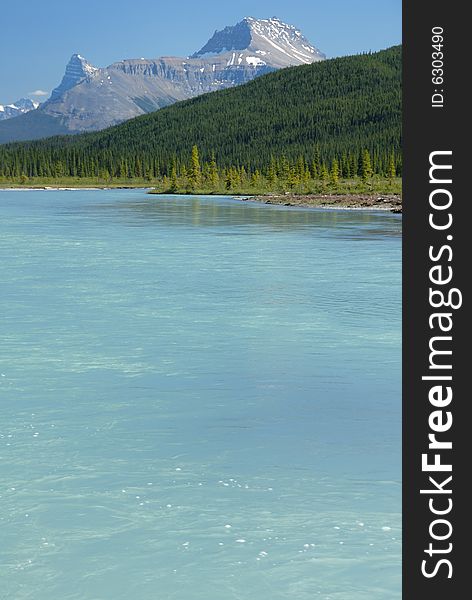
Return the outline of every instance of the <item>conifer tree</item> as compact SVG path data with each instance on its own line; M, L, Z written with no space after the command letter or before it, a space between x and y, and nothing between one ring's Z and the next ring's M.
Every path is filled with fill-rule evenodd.
M170 187L169 189L171 193L176 193L178 189L177 174L176 162L175 159L173 161L170 178Z
M210 163L209 168L209 177L211 186L213 190L217 190L219 183L219 176L217 164L215 155L214 151L212 151Z
M201 183L201 175L202 177L199 155L197 144L192 147L191 160L191 167L189 177L189 179L193 187L196 188L200 187Z
M285 184L290 178L290 164L285 155L283 155L281 159L281 168L280 166L282 180L283 180Z
M228 192L229 191L232 189L233 185L233 181L232 177L231 170L229 169L226 174L225 179L225 188Z
M320 169L320 178L324 185L328 181L329 177L329 173L326 164L323 162Z
M340 175L344 178L349 178L350 176L350 168L348 158L346 152L343 152L341 159L340 171Z
M270 164L267 173L267 177L270 188L273 189L275 186L277 179L277 172L276 161L274 157L275 156L271 156Z
M252 175L251 176L251 185L252 187L256 187L259 185L260 179L260 174L259 170L256 169Z
M365 182L372 178L373 174L370 152L366 149L363 153L362 160L362 180Z
M331 174L331 182L336 186L339 182L339 165L338 161L335 157L332 161L330 176Z
M388 167L388 172L387 174L390 180L392 180L396 177L396 173L395 156L393 152L390 155Z
M350 157L350 176L354 178L357 178L358 174L358 159L357 154L353 153L352 153Z

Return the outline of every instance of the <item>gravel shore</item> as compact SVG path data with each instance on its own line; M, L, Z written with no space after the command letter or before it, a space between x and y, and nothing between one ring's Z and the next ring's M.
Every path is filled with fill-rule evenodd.
M287 194L283 195L264 195L239 198L244 201L252 201L278 205L305 207L312 207L346 209L364 209L387 210L391 212L398 213L402 213L402 200L400 196L396 195L368 195L360 194L338 195L331 194L323 195L302 195Z

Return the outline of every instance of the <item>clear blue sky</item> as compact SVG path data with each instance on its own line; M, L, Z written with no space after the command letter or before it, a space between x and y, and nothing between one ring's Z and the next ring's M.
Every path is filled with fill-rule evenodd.
M401 0L339 0L332 2L324 0L238 0L234 2L203 0L94 0L12 0L2 3L0 27L0 103L12 102L37 90L51 91L61 80L66 64L73 53L78 52L97 66L106 66L121 59L167 55L187 56L201 47L217 29L234 24L246 16L265 18L275 16L298 27L311 42L330 57L381 49L401 42Z

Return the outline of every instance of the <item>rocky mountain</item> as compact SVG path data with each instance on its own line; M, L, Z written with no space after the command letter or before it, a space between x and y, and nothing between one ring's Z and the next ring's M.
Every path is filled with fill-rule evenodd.
M0 121L6 120L21 115L38 108L40 102L33 101L27 98L23 98L11 104L5 105L0 105Z
M257 19L250 17L246 17L240 23L215 32L213 36L201 50L191 56L194 58L200 58L223 54L227 57L229 65L247 65L260 66L269 65L274 68L281 68L305 63L306 64L324 59L325 55L313 46L294 26L285 24L276 17L269 19Z
M67 65L61 84L56 88L53 91L50 98L51 101L57 100L63 96L65 92L74 87L89 77L92 77L99 69L90 65L80 54L74 54Z
M285 24L277 18L261 19L247 17L235 25L215 32L211 39L197 52L189 57L162 57L154 59L124 59L105 68L98 68L88 63L80 54L74 54L68 63L62 82L52 93L50 98L33 114L28 114L9 123L0 123L0 143L16 140L36 139L50 135L98 130L117 124L142 114L152 112L167 105L208 92L236 86L247 82L261 75L284 67L321 61L326 57L306 39L294 26Z

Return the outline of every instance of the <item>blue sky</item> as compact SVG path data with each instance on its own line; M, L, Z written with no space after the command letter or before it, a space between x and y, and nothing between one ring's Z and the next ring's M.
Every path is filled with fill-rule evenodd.
M39 90L48 92L60 82L66 64L73 53L78 52L97 66L106 66L121 59L167 55L185 56L199 49L217 29L234 24L246 16L262 18L275 16L300 28L306 37L329 57L351 54L388 47L401 42L401 0L338 0L330 3L325 0L240 0L233 2L202 0L178 0L163 2L159 0L75 0L22 0L2 3L0 27L0 103L8 103ZM42 101L47 97L36 96Z

